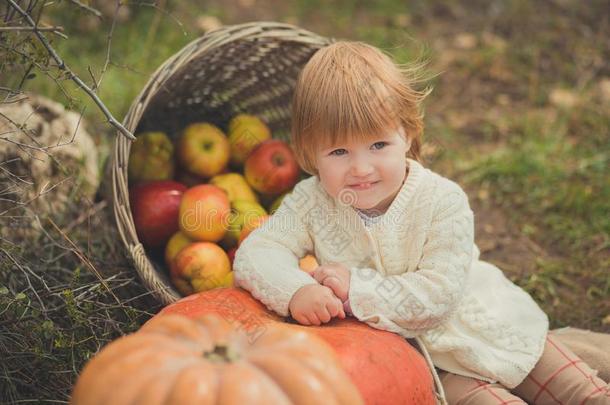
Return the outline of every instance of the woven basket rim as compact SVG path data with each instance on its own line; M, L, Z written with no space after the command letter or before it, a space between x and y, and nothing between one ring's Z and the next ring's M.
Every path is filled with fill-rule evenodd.
M321 47L333 42L334 38L326 38L307 30L291 24L271 21L257 21L225 26L212 30L188 43L159 66L151 75L149 79L131 105L123 121L123 125L130 131L135 131L146 108L157 92L172 75L186 63L198 57L211 49L242 39L269 38L280 41L294 41ZM111 157L111 195L116 224L122 241L134 264L136 271L145 286L157 300L165 305L176 301L182 297L173 286L165 284L149 259L137 236L129 202L127 170L131 141L117 132Z

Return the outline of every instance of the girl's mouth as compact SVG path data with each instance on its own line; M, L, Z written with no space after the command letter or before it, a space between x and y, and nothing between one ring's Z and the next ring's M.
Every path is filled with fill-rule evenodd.
M376 182L361 183L353 185L348 185L349 188L356 190L367 190L371 188L376 185L379 181L374 181Z

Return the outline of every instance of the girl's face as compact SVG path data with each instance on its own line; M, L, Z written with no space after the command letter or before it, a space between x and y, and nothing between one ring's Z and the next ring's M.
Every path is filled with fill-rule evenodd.
M406 173L406 154L410 147L411 142L404 137L404 130L400 128L374 137L369 141L352 141L348 143L319 149L316 154L316 163L321 184L328 194L342 202L355 208L380 214L385 212L402 186Z

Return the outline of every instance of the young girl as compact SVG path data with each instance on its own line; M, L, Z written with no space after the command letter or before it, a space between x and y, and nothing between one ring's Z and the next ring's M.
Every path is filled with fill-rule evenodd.
M558 404L610 404L609 387L585 364L557 340L548 336L548 318L528 294L508 280L498 268L481 260L473 239L473 215L466 195L457 184L423 167L419 161L422 127L420 103L426 93L413 90L409 74L378 49L362 43L341 41L316 51L298 77L292 107L292 143L301 168L313 175L297 184L268 222L251 234L238 249L234 263L235 282L280 315L290 316L303 325L319 325L350 314L371 326L416 339L424 353L441 372L440 382L433 367L440 397L457 404L500 404L515 403ZM312 251L321 265L311 275L299 269L298 260Z

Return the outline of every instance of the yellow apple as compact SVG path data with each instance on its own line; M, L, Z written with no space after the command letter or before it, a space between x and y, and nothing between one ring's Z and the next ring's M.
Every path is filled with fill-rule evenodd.
M255 116L246 114L239 114L230 121L228 127L228 136L231 150L230 159L232 165L238 167L244 164L252 150L260 143L271 138L271 132L265 123Z
M128 169L129 181L132 183L157 180L168 180L172 178L174 173L174 148L172 143L168 136L162 132L145 132L138 135L136 141L131 145Z
M236 200L231 203L231 212L229 216L227 232L222 241L222 245L227 249L236 246L238 243L241 231L245 224L254 221L259 217L268 215L267 213L261 205L255 202L244 200Z
M255 218L251 221L247 221L241 229L240 234L238 241L238 246L249 236L251 232L259 227L266 221L270 218L269 214Z
M299 261L299 265L300 269L308 273L312 273L319 265L315 257L311 254L307 254L307 255L300 259Z
M194 241L181 231L178 231L170 238L166 246L165 251L165 260L166 264L171 271L173 264L174 259L179 252Z
M229 158L230 148L228 139L220 129L213 125L208 123L195 123L186 127L178 139L177 156L181 164L185 169L194 174L205 178L209 178L223 171L227 165Z
M233 287L234 285L234 275L233 271L230 271L227 275L223 277L221 283L218 287Z
M180 202L179 213L179 228L185 235L192 239L199 241L218 242L224 237L227 230L231 206L225 191L216 186L208 184L204 184L187 189L184 193Z
M223 287L232 282L231 264L227 255L223 249L214 243L208 242L195 242L182 249L175 258L175 263L171 275L172 280L180 292L186 295L219 287Z
M226 191L228 195L229 201L241 200L245 200L254 202L258 202L257 196L248 184L244 177L238 173L227 173L214 176L209 183L217 186Z

